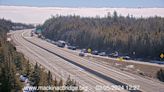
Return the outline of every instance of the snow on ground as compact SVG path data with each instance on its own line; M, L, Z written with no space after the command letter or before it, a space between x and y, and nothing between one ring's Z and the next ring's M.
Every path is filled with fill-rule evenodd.
M79 15L83 17L94 17L98 16L103 17L108 16L106 15L110 12L111 16L115 10L116 12L117 10L118 15L124 15L122 16L132 15L136 17L148 17L159 16L164 17L164 8L75 8L57 7L36 7L18 6L0 6L0 18L1 18L9 19L15 22L32 23L38 24L39 23L44 23L45 20L49 18L53 15L55 15L54 16L58 14L59 15Z

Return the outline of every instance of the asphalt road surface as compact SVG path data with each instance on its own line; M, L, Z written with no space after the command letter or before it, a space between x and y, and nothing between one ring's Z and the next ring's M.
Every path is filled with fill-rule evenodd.
M53 77L60 79L61 77L64 81L69 77L67 76L71 76L72 79L76 80L79 85L86 87L88 87L88 92L128 92L126 91L135 92L164 92L164 84L160 82L147 79L141 77L124 71L119 71L112 68L106 67L102 65L95 62L90 62L90 61L72 53L66 51L62 48L60 48L54 45L36 37L30 37L31 30L29 29L27 30L21 30L13 32L10 33L12 39L15 44L18 51L22 52L25 56L27 58L33 63L37 62L38 63L48 70L52 71ZM113 85L117 85L122 86L127 90L112 90L107 88L108 87L114 86L115 87L119 87ZM103 88L100 87L103 87L107 89L103 90L101 89Z

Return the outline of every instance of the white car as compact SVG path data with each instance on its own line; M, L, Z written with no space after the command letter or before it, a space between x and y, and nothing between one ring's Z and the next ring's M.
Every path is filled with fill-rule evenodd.
M79 54L79 56L83 56L81 57L85 56L85 53L81 51Z

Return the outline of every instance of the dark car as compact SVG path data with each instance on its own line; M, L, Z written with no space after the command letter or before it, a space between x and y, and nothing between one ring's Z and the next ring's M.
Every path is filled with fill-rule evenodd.
M119 55L117 51L113 52L115 53L111 53L107 56L112 57L116 58L120 56Z
M85 53L88 53L87 49L82 49L81 51Z
M76 50L76 47L74 46L67 46L67 48L72 50Z
M98 55L98 51L95 50L91 52L91 54L96 55Z
M122 56L120 57L126 60L130 60L130 57L128 56Z

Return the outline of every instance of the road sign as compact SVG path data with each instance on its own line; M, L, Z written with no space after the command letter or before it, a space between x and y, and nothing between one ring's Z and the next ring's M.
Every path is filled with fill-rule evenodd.
M164 54L162 52L160 55L160 58L164 58Z
M119 60L117 61L121 61L125 60L121 57L117 59Z
M91 53L91 49L89 47L88 49L88 53Z

